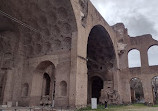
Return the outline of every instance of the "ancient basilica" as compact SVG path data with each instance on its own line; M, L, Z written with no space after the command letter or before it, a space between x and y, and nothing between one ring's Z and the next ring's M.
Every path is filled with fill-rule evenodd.
M119 23L112 26L109 25L95 8L89 0L1 0L0 3L0 105L4 105L11 104L11 106L19 106L26 107L30 106L51 105L58 107L62 106L63 107L83 107L90 103L91 98L97 98L98 103L104 103L105 100L110 104L127 104L138 100L146 103L150 103L154 104L156 91L155 92L155 87L152 81L158 74L158 66L149 66L148 61L148 51L153 45L158 45L158 41L154 40L150 34L133 37L129 37L128 32L123 23ZM128 55L132 50L136 50L140 55L141 67L134 67L130 68L128 65Z

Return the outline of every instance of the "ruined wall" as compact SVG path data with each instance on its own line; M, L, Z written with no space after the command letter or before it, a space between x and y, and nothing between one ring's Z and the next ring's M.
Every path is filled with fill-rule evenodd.
M119 55L119 61L120 65L119 69L120 75L120 81L122 89L122 94L121 92L123 98L122 98L125 103L131 102L131 98L130 83L129 83L132 78L139 78L142 82L144 94L145 102L149 103L147 102L153 103L153 97L151 81L153 77L157 76L157 66L149 66L148 61L148 50L151 46L156 45L158 44L158 41L154 40L150 34L134 37L129 37L127 30L124 26L123 24L117 24L113 26L114 30L116 30L117 34L118 42L118 49L122 47L123 47L120 54ZM136 49L140 51L141 61L141 67L137 67L131 68L128 67L128 52L133 49Z
M0 25L0 81L0 103L6 104L7 101L12 101L14 106L17 100L21 106L35 105L39 105L41 93L40 91L36 91L36 86L42 89L41 87L42 81L42 75L47 71L45 67L43 70L37 71L39 65L43 62L48 62L54 65L55 71L54 73L56 81L55 92L55 106L74 106L79 107L87 105L87 97L88 95L87 90L88 86L87 63L87 50L88 38L91 31L95 26L102 26L109 36L109 39L112 44L115 57L113 63L108 71L102 73L104 80L104 84L110 84L108 85L104 85L103 93L109 87L116 91L119 96L119 103L123 102L126 103L131 102L130 91L130 86L129 81L134 77L141 78L144 89L145 102L152 102L151 84L151 80L157 73L157 66L149 67L147 57L147 51L149 47L158 43L158 42L152 39L150 35L145 35L134 38L130 38L126 29L123 24L117 24L111 27L108 24L94 7L89 0L49 0L31 1L9 0L11 1L1 0L0 9L4 12L0 16L0 20L3 21ZM128 66L128 52L132 49L138 49L141 53L142 67L129 69ZM109 49L102 53L108 55ZM8 20L6 13L10 15ZM105 76L105 75L109 77L110 82ZM97 57L101 51L99 49ZM97 60L102 61L101 57ZM63 93L61 89L65 91Z
M19 105L27 106L31 100L30 95L31 94L32 80L36 67L40 62L48 60L49 61L56 65L57 85L57 92L59 89L59 85L62 80L66 81L69 86L70 76L69 77L71 64L70 63L71 47L72 49L71 43L73 37L72 32L76 32L76 25L72 7L69 0L63 0L59 1L57 0L49 1L51 0L43 1L18 1L20 0L12 1L8 1L2 0L0 7L1 11L5 12L1 14L2 23L0 27L2 32L0 34L5 36L0 36L0 44L2 49L0 50L1 54L1 78L4 78L2 73L9 73L6 80L5 89L5 94L3 100L3 104L6 104L7 101L13 101L14 106L16 101L19 101ZM28 96L22 98L22 90L24 84L28 84ZM60 97L56 96L56 100L61 99L68 105L68 100L69 96L67 93L66 97ZM10 15L9 20L7 16L4 15L6 13ZM67 87L67 90L69 90L69 87ZM15 26L17 27L13 27L12 24Z
M22 65L22 56L20 44L21 39L20 39L18 30L16 30L17 26L16 24L15 24L9 19L1 15L0 16L2 23L0 31L0 42L1 46L0 55L1 60L0 61L0 70L1 76L3 80L0 82L4 82L2 84L2 89L1 93L3 96L1 99L3 104L4 103L7 101L11 101L13 97L13 93L16 88L17 88L16 85L20 83L21 79L21 74L17 74L22 72L22 68L19 67ZM14 79L16 80L17 78L16 84L14 80Z
M77 18L78 35L77 42L77 48L75 45L74 48L76 48L76 51L74 51L73 56L70 57L74 57L76 58L72 60L77 63L76 71L75 69L76 77L76 95L76 104L79 106L87 104L87 77L88 79L87 72L87 63L86 59L87 55L87 47L88 39L91 29L95 26L99 25L105 28L106 32L107 31L114 46L114 50L117 54L117 45L115 44L116 40L116 34L113 30L94 7L91 3L91 2L88 1L88 15L86 12L85 15L79 6L78 8L78 2L72 2L72 5L73 3L75 7L74 9L76 18ZM114 77L113 77L115 80L114 84L114 88L118 90L119 89L118 78L118 72L114 73ZM83 24L82 17L84 17L84 14L88 22L86 22L83 27ZM115 64L117 68L118 60L117 62L118 55L116 54L116 60ZM87 6L86 4L85 6ZM81 97L83 98L80 98Z

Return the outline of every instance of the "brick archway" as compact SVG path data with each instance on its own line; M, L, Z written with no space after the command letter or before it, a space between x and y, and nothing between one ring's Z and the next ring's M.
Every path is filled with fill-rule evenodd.
M53 63L49 61L44 61L40 63L35 70L34 73L32 81L31 96L30 94L31 100L30 105L39 105L46 104L47 101L49 104L52 104L52 100L54 100L54 90L55 74L55 67ZM45 99L46 101L44 101ZM48 101L47 100L48 98Z
M116 57L113 44L110 37L108 33L104 27L100 25L97 25L92 28L88 38L87 49L87 58L88 78L88 103L90 103L90 97L91 99L94 95L99 101L99 97L101 96L101 89L103 89L104 80L105 81L113 81L113 74L109 72L115 67L116 59L115 59ZM99 77L102 77L102 87L97 86L97 84L94 84L98 90L93 96L93 81L91 81L91 78L94 76L98 78ZM98 80L100 79L96 79ZM112 88L111 90L113 90Z

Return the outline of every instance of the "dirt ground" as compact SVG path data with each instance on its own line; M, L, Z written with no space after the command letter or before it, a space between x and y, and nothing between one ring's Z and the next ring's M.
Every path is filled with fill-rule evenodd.
M135 105L121 106L110 106L106 109L104 109L104 106L98 107L99 108L95 110L91 110L91 108L83 109L78 110L81 111L158 111L158 107L155 107L151 106L153 107L146 106L142 104L133 104Z

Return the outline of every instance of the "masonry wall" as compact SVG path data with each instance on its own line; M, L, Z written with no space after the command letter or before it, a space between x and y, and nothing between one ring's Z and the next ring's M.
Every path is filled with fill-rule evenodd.
M76 57L77 66L76 73L76 103L74 103L78 106L83 106L87 104L87 65L85 60L83 59L81 59L81 57L86 58L87 56L87 43L89 34L91 30L94 26L99 25L103 26L109 34L113 43L115 50L116 53L117 53L116 35L116 34L110 26L109 26L90 2L88 2L88 7L87 12L89 13L84 13L80 8L79 6L78 8L78 3L76 2L74 2L74 9L77 21L78 33L77 44L76 51L77 51L75 55ZM119 84L117 80L118 78L117 73L119 72L116 72L115 81L115 89L119 90ZM82 12L84 14L86 19L86 23L82 24L83 21L81 20L82 16ZM117 57L118 59L118 55L116 54L116 60L118 60ZM118 61L116 63L116 67L118 62Z
M2 87L1 99L0 103L5 104L9 101L12 101L14 106L17 100L21 106L27 106L40 105L42 86L42 75L45 71L46 67L42 70L37 70L39 65L43 62L49 63L55 67L55 75L53 81L55 81L55 106L63 106L82 107L87 105L87 97L88 95L87 90L88 86L87 65L87 48L88 38L92 28L98 25L102 26L107 32L109 35L113 45L116 58L113 70L110 74L113 76L113 86L120 96L120 103L131 103L130 86L129 82L132 78L137 77L141 79L143 85L145 100L147 102L153 102L151 79L157 75L157 66L148 67L147 51L149 47L158 43L157 41L152 39L151 35L145 35L133 38L128 37L128 33L123 24L118 24L111 26L108 24L94 7L90 1L82 0L65 0L61 2L57 0L52 1L50 0L38 2L32 1L27 2L27 5L32 7L19 7L26 3L22 2L17 6L17 2L11 1L5 1L0 5L0 9L20 20L26 22L31 28L21 26L18 22L18 24L3 16L0 16L4 23L0 25L0 46L4 48L0 52L1 64L0 77L6 75L5 84L6 85L0 84L0 88ZM142 66L139 68L128 69L128 52L132 49L138 49L141 53ZM61 95L61 82L67 83L67 94L64 96ZM28 92L27 96L23 97L23 86ZM12 7L9 9L3 6Z
M120 81L122 89L121 90L122 102L126 103L130 103L131 101L130 81L133 78L139 78L141 81L143 85L143 89L144 93L145 102L150 103L148 102L153 103L153 99L152 84L152 78L158 75L157 72L157 68L158 66L149 66L148 61L148 50L151 46L156 45L158 44L158 41L154 40L150 34L134 37L129 37L128 33L124 33L122 32L127 32L127 29L125 29L123 24L118 24L114 26L115 31L117 28L118 38L118 43L121 43L117 45L120 46L124 46L124 47L121 54L119 56L120 65L119 69L120 75ZM128 52L133 49L136 49L140 51L141 63L141 67L129 68L128 65Z

